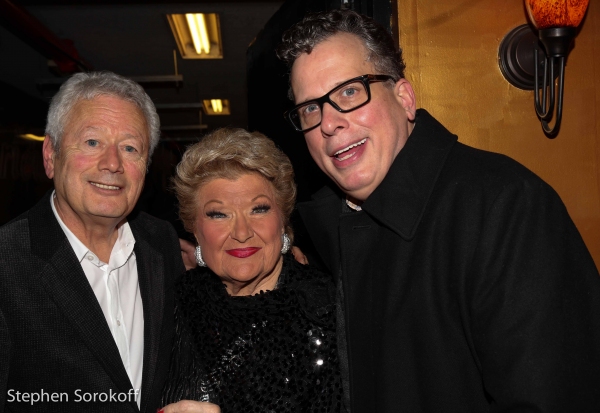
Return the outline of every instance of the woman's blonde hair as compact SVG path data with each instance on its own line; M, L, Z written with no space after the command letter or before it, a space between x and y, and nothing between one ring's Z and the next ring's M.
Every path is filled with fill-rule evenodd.
M206 135L198 142L187 149L176 169L176 175L173 179L174 187L179 203L179 214L186 230L193 233L197 210L197 195L200 188L209 181L220 178L232 180L248 173L258 173L273 185L275 201L282 214L285 232L293 241L293 233L290 223L290 217L295 204L296 192L293 169L289 159L270 139L258 132L249 132L240 128L222 128Z

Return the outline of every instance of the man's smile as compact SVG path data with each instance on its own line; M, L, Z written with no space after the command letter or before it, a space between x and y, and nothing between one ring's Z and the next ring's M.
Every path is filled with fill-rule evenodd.
M113 190L120 190L121 188L122 187L111 185L107 185L95 182L91 182L90 180L90 184L102 189Z
M333 156L334 157L339 161L343 161L351 157L354 153L355 152L349 153L348 153L347 152L356 147L363 145L368 140L365 138L360 141L350 145L334 153ZM345 154L346 152L347 154L342 156L339 155Z

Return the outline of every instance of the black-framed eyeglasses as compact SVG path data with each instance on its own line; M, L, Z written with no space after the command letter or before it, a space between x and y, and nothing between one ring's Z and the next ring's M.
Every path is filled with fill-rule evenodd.
M369 103L371 98L370 83L393 80L393 76L366 74L348 80L337 86L322 97L304 102L285 112L284 116L298 132L306 132L320 125L322 118L322 112L324 103L328 103L339 112L343 113L347 113L357 109Z

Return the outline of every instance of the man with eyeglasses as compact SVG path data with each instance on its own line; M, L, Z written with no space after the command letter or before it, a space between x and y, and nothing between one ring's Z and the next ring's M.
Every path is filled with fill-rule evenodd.
M416 110L415 92L405 78L402 57L389 34L372 20L351 11L335 10L311 15L286 32L277 54L290 66L290 96L297 105L285 115L295 129L303 132L312 158L337 186L320 190L311 201L297 206L321 259L337 280L338 331L346 407L350 412L600 412L600 279L593 261L557 194L533 173L507 157L466 147L423 109Z

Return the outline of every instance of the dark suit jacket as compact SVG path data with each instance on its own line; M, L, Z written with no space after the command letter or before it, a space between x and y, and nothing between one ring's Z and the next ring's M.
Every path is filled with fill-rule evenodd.
M342 213L341 195L329 189L319 192L312 201L298 207L319 253L334 275L342 274L352 413L410 412L479 413L487 412L600 413L600 280L595 265L558 195L538 177L508 157L464 146L425 111L419 110L414 130L382 183L362 205L363 212Z
M0 229L0 411L37 412L134 412L138 409L133 396L128 396L131 384L100 306L68 241L52 212L48 193L36 206ZM184 270L176 233L169 224L143 213L127 218L136 241L134 249L136 256L140 288L144 314L144 347L141 404L141 412L155 413L159 406L163 382L169 365L173 324L173 301L172 286L175 280ZM92 393L98 393L94 402Z

